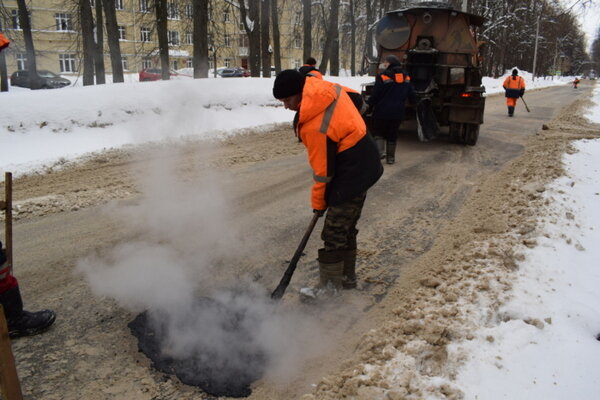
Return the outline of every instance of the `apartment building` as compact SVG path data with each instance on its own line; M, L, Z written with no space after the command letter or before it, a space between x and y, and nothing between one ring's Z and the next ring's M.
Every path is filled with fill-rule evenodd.
M63 74L78 74L82 68L81 37L77 2L73 0L37 0L29 2L32 31L38 69L44 69ZM127 73L137 73L142 69L160 66L154 9L152 0L113 0L115 4L119 30L123 69ZM212 0L209 12L209 24L210 68L226 66L248 66L248 39L241 22L238 3L228 0ZM172 69L191 68L193 51L192 32L192 0L174 0L168 2L168 30L170 63ZM294 68L301 65L302 51L302 25L301 2L287 1L280 14L281 48L283 68ZM16 0L3 0L4 7L0 10L0 30L13 42L5 52L8 74L20 69L26 69L26 52L19 20ZM110 61L104 26L105 69L110 73ZM90 0L93 10L97 0Z

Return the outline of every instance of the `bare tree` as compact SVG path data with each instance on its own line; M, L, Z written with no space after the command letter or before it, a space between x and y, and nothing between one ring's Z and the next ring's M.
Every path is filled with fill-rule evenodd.
M260 40L260 22L259 15L260 13L259 0L247 0L248 4L247 8L244 0L239 3L241 16L245 30L247 34L249 43L249 49L250 69L252 77L260 77L261 71L261 66L260 51L261 47Z
M155 0L155 5L156 21L159 50L161 64L162 78L164 80L170 80L169 52L168 33L168 17L167 4L166 0Z
M312 56L312 13L311 9L312 5L312 0L302 0L303 10L303 60L305 60Z
M271 77L271 56L272 48L270 44L270 34L269 30L270 20L270 0L261 0L260 5L261 44L261 48L262 77Z
M208 0L193 0L193 56L194 78L207 78L208 76L209 63L208 58Z
M6 92L9 90L8 79L8 75L7 70L5 53L1 50L0 51L0 92Z
M277 74L282 71L281 56L280 31L279 28L278 3L277 0L271 0L271 14L272 26L274 61L275 70Z
M110 54L113 79L113 83L119 83L124 82L122 60L119 41L119 34L116 15L115 2L111 0L103 0L103 6L104 14L106 18L106 26L108 43Z
M78 0L79 5L80 21L82 38L83 56L83 85L85 86L94 84L94 68L95 52L96 48L94 40L93 23L93 18L91 6L89 0Z
M324 74L327 70L327 64L331 61L330 74L336 76L339 74L339 29L338 25L339 11L339 1L332 0L331 4L328 25L327 23L326 38L321 63L318 69Z
M19 23L22 30L26 49L27 59L27 69L29 72L30 89L34 90L40 88L41 86L40 80L37 71L36 56L34 46L30 20L29 15L29 11L27 8L25 0L17 0Z
M103 0L96 0L95 5L95 13L96 17L95 24L95 44L96 50L94 54L94 64L95 70L96 84L105 84L105 72L104 59L103 20L103 10L102 12L103 4Z

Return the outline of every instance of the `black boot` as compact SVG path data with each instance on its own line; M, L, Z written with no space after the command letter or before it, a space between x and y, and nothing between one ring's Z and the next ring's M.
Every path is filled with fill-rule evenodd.
M19 288L18 286L8 290L0 295L0 303L4 308L10 338L15 338L25 336L29 336L41 333L45 331L54 323L56 316L54 312L49 310L44 310L36 312L30 312L23 310L23 306Z
M385 158L385 140L383 137L377 136L376 135L375 140L379 154L380 154L380 158L383 159Z
M356 272L355 270L357 249L351 250L345 250L343 259L344 263L343 268L343 274L342 285L343 289L355 289L357 286Z
M509 106L508 109L508 116L511 117L514 115L514 107Z
M395 155L396 141L394 140L387 140L386 145L386 163L389 164L394 164L395 162Z

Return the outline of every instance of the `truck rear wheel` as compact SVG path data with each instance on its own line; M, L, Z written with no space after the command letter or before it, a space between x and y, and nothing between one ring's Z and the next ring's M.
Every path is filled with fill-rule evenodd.
M477 142L479 134L480 124L457 123L453 122L450 124L450 128L449 132L450 136L450 140L455 143L466 145L474 146Z

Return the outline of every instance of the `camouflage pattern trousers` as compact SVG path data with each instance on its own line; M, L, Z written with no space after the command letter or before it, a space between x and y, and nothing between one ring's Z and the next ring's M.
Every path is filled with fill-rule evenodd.
M365 191L352 199L339 205L329 207L327 211L321 236L321 238L324 242L325 251L344 250L353 250L357 248L357 237L358 231L356 228L357 223L361 215L367 192Z

